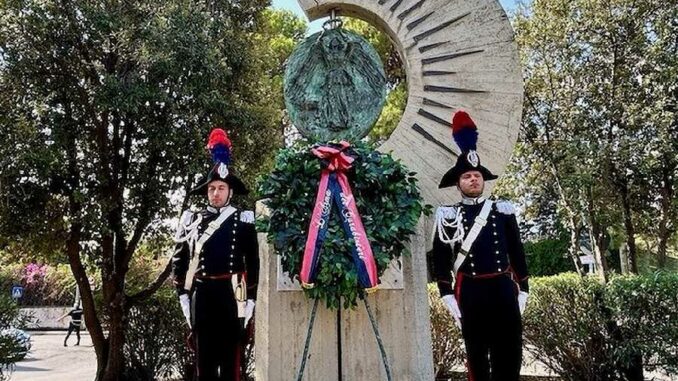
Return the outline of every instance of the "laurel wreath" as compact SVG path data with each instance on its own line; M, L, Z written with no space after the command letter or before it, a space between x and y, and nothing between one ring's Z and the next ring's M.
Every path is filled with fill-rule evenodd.
M409 172L403 164L388 154L375 151L373 147L364 143L352 145L349 154L355 158L352 169L347 173L366 233L370 241L380 277L392 260L408 254L407 244L422 213L430 215L432 206L424 205L418 189L414 172ZM306 142L301 142L290 148L281 150L277 156L273 173L259 180L259 193L267 198L265 202L271 214L258 221L260 231L265 231L269 241L281 257L282 269L298 281L310 218L313 210L321 172L320 160L310 153L312 145ZM320 269L314 288L304 290L308 298L324 300L328 308L337 309L342 305L346 308L353 308L365 293L359 286L357 272L352 260L349 241L341 225L337 209L333 209L326 238L320 256Z

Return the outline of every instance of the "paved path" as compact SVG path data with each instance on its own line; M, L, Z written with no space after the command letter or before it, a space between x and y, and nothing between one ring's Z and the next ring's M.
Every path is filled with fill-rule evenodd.
M11 377L12 381L93 381L96 373L96 359L90 336L86 333L81 333L81 339L80 346L74 346L76 339L73 333L69 339L69 347L63 347L63 341L66 331L35 331L29 332L32 337L32 349L25 359L16 364L15 370Z
M80 346L73 346L76 340L73 334L69 339L69 347L63 347L63 341L66 331L31 331L33 347L31 351L24 360L16 364L15 370L11 377L11 381L93 381L96 373L96 359L90 336L86 333L82 334ZM539 364L533 362L522 367L521 375L537 375L544 376L550 373ZM678 377L646 372L645 376L646 380L665 381L678 380Z

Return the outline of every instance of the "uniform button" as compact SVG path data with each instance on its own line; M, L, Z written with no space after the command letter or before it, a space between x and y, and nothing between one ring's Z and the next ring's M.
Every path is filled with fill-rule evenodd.
M495 244L498 244L498 241L494 241Z
M497 233L496 231L492 233L494 234L492 235L495 235L496 237Z
M502 262L499 260L497 260L496 263L499 264Z
M501 268L498 268L497 271L501 271Z
M229 265L232 266L233 266L233 262L230 262Z
M236 232L236 230L233 230L232 233L235 234Z
M494 252L498 255L500 252L498 251Z
M233 245L230 247L233 249L236 247Z
M472 275L475 276L476 276L476 272L472 272Z
M494 222L493 225L492 223L493 227L496 227L496 224Z
M469 254L469 257L472 258L473 258L473 254Z
M472 266L470 267L474 267L474 263L469 264Z
M204 272L202 272L202 275L205 276L207 274Z

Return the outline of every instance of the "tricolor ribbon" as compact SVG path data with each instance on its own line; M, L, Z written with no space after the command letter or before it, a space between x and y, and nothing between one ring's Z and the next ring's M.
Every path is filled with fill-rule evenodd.
M378 285L377 269L372 250L359 214L346 173L351 167L354 159L345 152L351 146L348 142L342 141L338 144L319 146L312 149L312 153L321 160L323 167L302 261L302 267L300 277L302 286L306 288L313 288L319 269L319 260L322 247L328 229L333 203L339 208L342 224L345 232L348 237L354 240L351 248L353 261L357 269L359 285L369 292L375 291Z

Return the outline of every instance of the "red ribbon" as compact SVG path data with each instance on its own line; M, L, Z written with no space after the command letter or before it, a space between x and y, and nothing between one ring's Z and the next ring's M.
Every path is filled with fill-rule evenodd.
M329 146L321 146L311 149L312 153L319 158L327 162L326 166L322 171L337 172L346 172L351 168L354 158L346 154L344 151L350 147L349 143L342 140L339 144L341 148L336 148Z
M376 290L378 284L377 269L376 263L359 214L355 202L346 174L355 159L344 152L351 146L347 141L341 141L337 146L319 146L312 149L312 153L323 161L323 168L305 247L300 278L302 285L307 288L313 287L315 278L319 270L319 254L326 233L333 201L340 208L344 229L354 240L353 253L354 261L358 270L359 282L368 292Z

